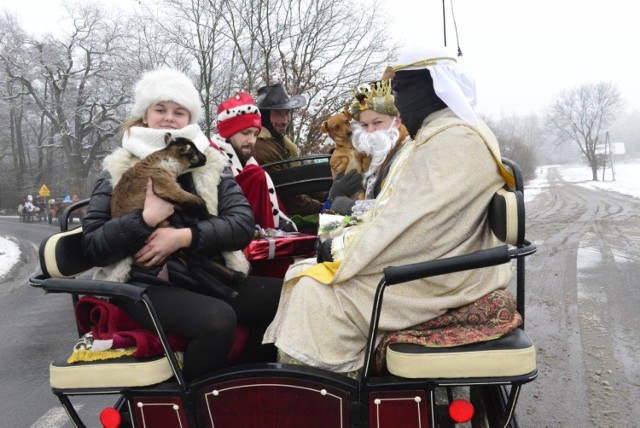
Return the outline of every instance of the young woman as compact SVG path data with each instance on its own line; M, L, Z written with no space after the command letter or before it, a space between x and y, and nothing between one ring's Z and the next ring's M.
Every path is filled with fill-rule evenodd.
M259 351L265 350L258 344L261 332L274 315L280 288L279 282L263 278L248 277L238 284L227 283L239 293L236 298L225 298L213 293L206 295L195 291L188 273L174 268L175 264L167 262L178 249L184 254L217 262L243 275L247 274L249 266L241 251L252 239L254 224L251 208L239 187L227 169L227 161L220 152L212 148L197 124L201 107L199 94L187 76L172 69L160 69L145 73L135 87L135 100L130 120L124 124L122 146L106 157L103 163L104 170L94 188L83 223L83 250L99 269L93 278L114 281L151 282L148 292L167 334L176 335L188 340L184 358L184 375L187 380L193 380L225 365L235 337L237 322L251 327L255 334L256 350L249 351L248 355L262 356ZM148 184L144 208L113 219L110 213L111 193L123 173L142 158L164 147L164 136L168 131L172 136L190 138L207 159L206 164L180 176L179 181L182 188L203 198L210 216L205 221L185 212L174 211L173 205L154 194L151 179ZM132 303L115 301L144 328L153 328L145 311ZM155 228L164 219L169 219L172 228Z

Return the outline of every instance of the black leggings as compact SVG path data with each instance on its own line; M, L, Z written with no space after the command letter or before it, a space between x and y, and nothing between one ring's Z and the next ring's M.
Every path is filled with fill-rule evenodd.
M250 332L247 344L238 363L275 361L276 350L272 345L261 345L264 331L275 315L282 285L282 279L250 276L241 283L234 287L238 292L238 296L232 299L224 300L196 293L179 287L164 285L155 285L148 288L147 293L153 304L165 333L183 337L189 341L184 356L184 367L183 374L188 382L206 375L224 366L235 339L236 322L250 328ZM135 319L143 328L154 330L149 314L146 309L130 301L118 301L118 305Z

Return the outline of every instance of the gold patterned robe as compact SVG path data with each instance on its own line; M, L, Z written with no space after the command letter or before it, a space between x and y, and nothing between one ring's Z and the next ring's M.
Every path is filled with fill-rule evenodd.
M360 369L364 362L364 350L376 287L385 267L460 255L499 245L487 223L487 207L492 196L504 183L493 156L500 157L497 139L482 121L474 127L459 119L448 108L429 115L414 140L406 143L395 158L383 188L363 222L348 228L332 242L333 259L341 262L329 284L325 284L308 275L296 276L315 263L312 259L301 262L291 267L287 273L276 317L265 333L264 343L273 343L285 353L305 364L337 372L348 372ZM378 339L384 332L401 330L437 317L451 308L456 308L474 301L494 290L507 288L512 273L508 264L475 270L444 275L390 286L385 293L378 334Z

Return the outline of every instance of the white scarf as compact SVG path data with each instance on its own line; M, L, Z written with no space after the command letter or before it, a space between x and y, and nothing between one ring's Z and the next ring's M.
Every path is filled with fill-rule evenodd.
M173 130L155 129L137 126L131 127L129 131L125 131L122 143L123 148L140 159L144 159L150 154L158 150L162 149L166 146L164 138L166 133L170 133L173 138L186 138L192 140L198 149L203 153L210 146L209 141L197 124L192 124L178 130Z

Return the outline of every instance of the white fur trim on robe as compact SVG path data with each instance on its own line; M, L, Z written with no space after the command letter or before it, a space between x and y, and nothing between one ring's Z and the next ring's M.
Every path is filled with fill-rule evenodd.
M223 171L227 165L227 160L224 155L210 146L208 141L198 126L194 124L176 131L170 131L173 137L182 137L191 139L199 150L208 158L204 166L189 170L192 174L193 180L198 193L205 200L208 212L212 215L218 215L218 187ZM112 185L114 188L124 173L141 159L139 156L147 156L157 150L164 148L164 134L168 131L139 127L132 127L130 133L125 132L125 138L123 138L123 147L116 150L104 159L102 167L110 173ZM133 257L129 257L114 264L100 268L94 273L94 279L125 282L129 279L129 274L133 261ZM222 251L227 267L234 270L248 274L250 265L242 251Z
M479 249L493 247L498 244L486 221L487 207L493 194L504 185L491 153L484 140L499 153L496 139L482 122L473 128L446 109L429 116L415 140L405 143L393 162L385 185L363 223L346 229L341 238L342 263L330 285L323 284L308 276L301 277L294 286L287 272L277 314L265 333L264 343L274 343L282 351L305 364L337 372L347 372L360 369L364 362L364 350L376 288L385 267L437 259L471 253ZM511 277L509 264L438 276L395 285L386 289L378 332L378 339L384 333L408 328L437 317L446 311L472 302L494 290L507 288ZM313 260L305 260L303 268L313 264ZM301 266L293 265L289 272L297 270Z

